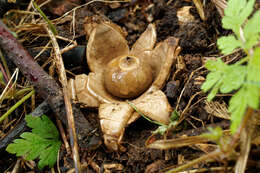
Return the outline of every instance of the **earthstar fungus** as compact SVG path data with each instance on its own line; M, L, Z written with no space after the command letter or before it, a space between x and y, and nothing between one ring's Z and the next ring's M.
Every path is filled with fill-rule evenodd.
M110 149L116 151L122 149L120 144L124 133L125 127L137 119L139 115L127 102L128 99L138 110L148 117L161 123L168 124L170 114L172 109L164 93L160 90L164 85L169 75L171 67L175 63L176 57L181 49L178 46L178 39L171 37L160 43L154 48L156 41L156 30L154 24L149 24L147 28L130 50L125 39L124 31L118 26L109 22L102 22L98 23L88 24L87 33L90 33L87 48L87 62L91 71L88 75L84 74L79 75L69 81L71 97L76 101L84 105L84 107L99 107L99 113L100 123L103 134L105 145Z

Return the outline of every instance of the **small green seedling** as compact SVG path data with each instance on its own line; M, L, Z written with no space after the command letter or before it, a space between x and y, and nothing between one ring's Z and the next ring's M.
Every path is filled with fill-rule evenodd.
M6 149L9 153L16 154L16 156L23 156L27 160L33 160L37 158L39 158L38 167L41 169L45 167L46 166L53 167L57 160L58 151L61 145L61 141L59 141L59 133L57 129L50 119L45 115L40 116L42 117L37 117L29 115L28 114L25 118L28 127L32 128L32 132L25 132L19 136L23 139L17 139L12 142L14 143L9 144L7 148Z
M179 114L176 110L172 112L170 119L170 123L167 125L160 125L154 132L153 130L153 134L159 134L163 135L170 129L178 124L178 120L180 115Z
M233 92L234 93L229 102L229 111L231 114L231 126L230 128L233 135L235 133L241 122L247 108L250 107L257 110L259 106L260 70L260 47L256 46L259 41L260 31L260 10L256 11L252 17L248 18L252 13L255 2L255 0L229 0L226 8L224 12L225 14L222 20L223 28L230 29L235 33L230 35L219 38L217 42L218 46L225 55L232 53L236 48L242 48L246 54L246 57L235 63L230 65L225 64L219 57L218 61L210 60L206 62L205 66L210 72L202 86L202 90L206 92L210 91L208 95L208 100L212 100L218 92L225 93Z
M204 132L201 136L206 138L217 143L218 145L220 142L220 140L223 135L223 130L219 127L214 128L214 129L211 127L208 128L209 132L205 133Z

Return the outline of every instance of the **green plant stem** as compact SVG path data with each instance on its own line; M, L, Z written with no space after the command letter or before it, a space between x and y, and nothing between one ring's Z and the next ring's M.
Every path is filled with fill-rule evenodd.
M194 165L203 161L206 162L213 158L220 156L222 153L222 152L217 150L217 151L204 155L201 157L193 160L183 165L176 168L170 170L165 173L177 173L190 167Z
M0 123L17 108L28 99L35 93L35 90L33 90L21 99L14 105L3 115L0 117Z
M24 88L19 90L14 93L14 95L6 96L5 99L18 98L23 96L24 94L29 92L33 90L33 88L31 87L27 88Z
M25 94L25 93L33 90L33 88L31 87L27 88L24 88L17 91L14 95L15 98L20 97Z
M55 27L52 23L43 12L37 4L33 1L34 2L32 2L35 9L39 12L41 16L46 22L53 33L55 35L59 34L58 33Z

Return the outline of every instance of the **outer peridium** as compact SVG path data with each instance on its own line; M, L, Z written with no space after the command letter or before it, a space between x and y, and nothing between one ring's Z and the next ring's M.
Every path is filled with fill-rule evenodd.
M74 92L79 102L85 104L86 107L96 107L99 103L99 113L101 128L104 135L104 141L107 147L113 150L118 150L123 136L125 127L139 117L139 116L128 103L112 96L108 93L106 91L103 84L103 69L110 60L119 56L130 55L142 58L152 66L154 79L150 88L144 93L136 99L131 101L137 108L141 112L150 118L165 124L169 123L169 116L172 109L166 97L162 91L160 91L169 75L170 69L180 50L176 50L178 43L178 39L171 37L154 47L156 40L156 32L154 24L150 24L146 30L135 43L130 52L127 43L119 28L114 29L114 27L109 23L105 22L98 25L93 30L90 35L87 47L87 58L88 64L92 72L88 76L84 74L76 76L74 83L75 92ZM71 81L69 83L73 85Z

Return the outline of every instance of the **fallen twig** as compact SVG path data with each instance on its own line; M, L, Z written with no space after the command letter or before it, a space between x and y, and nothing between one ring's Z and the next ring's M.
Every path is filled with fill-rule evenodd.
M46 29L52 41L52 44L54 48L55 56L55 61L57 65L57 68L59 73L59 77L62 85L62 89L64 97L65 106L68 123L71 148L72 151L75 168L75 172L78 173L80 173L81 172L79 156L78 149L77 137L75 128L75 124L71 102L68 94L67 79L65 70L64 65L62 59L61 53L56 39L54 34L50 29L46 27Z

